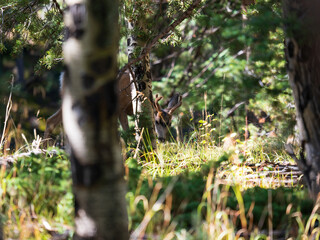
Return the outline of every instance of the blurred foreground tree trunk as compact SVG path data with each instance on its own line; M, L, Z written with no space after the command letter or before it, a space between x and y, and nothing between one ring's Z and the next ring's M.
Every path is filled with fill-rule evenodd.
M320 30L319 26L320 22L320 2L316 0L283 0L283 10L286 23L285 24L286 36L285 47L287 63L287 70L289 75L289 79L293 92L295 102L298 127L299 126L300 140L302 151L300 155L300 159L296 160L299 167L303 173L308 186L309 192L313 199L316 199L320 191L320 67Z
M1 216L0 219L0 240L1 240L5 239L3 237L4 234L3 233L3 226L2 222L3 220Z
M117 55L119 38L118 21L118 1L110 0L91 1L87 0L77 1L68 0L64 19L66 27L66 39L63 47L65 63L65 79L63 89L63 122L65 130L71 149L71 163L75 204L75 232L74 239L116 239L120 240L129 238L128 229L128 220L125 201L126 185L124 178L123 164L121 160L117 128L117 93L116 89L117 61Z

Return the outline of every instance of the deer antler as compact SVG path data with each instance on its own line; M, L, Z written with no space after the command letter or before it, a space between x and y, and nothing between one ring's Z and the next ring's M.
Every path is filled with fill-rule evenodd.
M179 96L177 104L175 105L171 108L170 109L168 113L171 115L172 115L175 110L182 105L182 96Z
M160 100L164 97L160 96L158 96L158 94L156 94L156 98L154 103L155 109L159 112L161 112L161 108L158 102Z

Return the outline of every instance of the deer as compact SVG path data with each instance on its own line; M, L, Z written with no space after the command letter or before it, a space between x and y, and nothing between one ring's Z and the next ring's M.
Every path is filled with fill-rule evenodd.
M155 110L154 112L156 133L158 138L161 142L165 141L171 122L173 116L173 112L182 105L182 98L180 94L174 94L170 99L167 107L164 109L161 108L158 102L163 98L156 95L156 99L153 105ZM133 116L133 109L131 93L131 88L130 75L127 71L118 78L118 87L119 117L120 124L123 130L126 131L129 129L128 120L128 116ZM45 132L44 135L44 139L48 139L52 132L58 125L62 123L62 108L60 107L56 112L47 119ZM64 74L62 73L60 77L60 95L63 91Z
M166 139L167 134L170 126L171 126L171 123L174 111L182 105L182 96L179 94L174 94L169 101L168 106L164 109L161 108L158 102L164 97L156 95L156 98L154 103L154 107L156 111L154 112L155 116L155 128L157 136L159 140L159 141L164 142Z
M130 78L130 74L126 72L119 78L118 83L119 95L118 93L119 101L119 117L120 123L122 127L125 131L129 129L127 116L129 115L133 115L133 111L131 99ZM62 123L62 108L60 107L56 112L47 119L45 132L44 134L44 138L47 139L55 128L60 124ZM61 88L60 91L60 95L63 91L64 74L63 72L60 76L60 84Z

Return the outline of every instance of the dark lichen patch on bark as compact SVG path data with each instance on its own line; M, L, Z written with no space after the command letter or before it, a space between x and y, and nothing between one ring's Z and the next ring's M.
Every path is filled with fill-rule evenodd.
M145 74L145 69L142 65L141 63L139 64L137 64L134 68L135 77L137 82L141 81L143 78Z
M110 70L113 66L113 57L109 55L102 58L96 59L92 61L91 62L91 68L96 74L101 75L106 74L106 72L110 71Z
M76 29L76 30L73 35L73 37L77 39L81 39L85 32L85 30L83 29Z
M71 156L71 168L72 172L73 182L75 186L82 186L89 187L93 185L99 181L102 177L102 168L100 163L88 164L81 164L81 163L73 153Z
M145 81L150 82L152 78L151 73L152 72L148 71L146 72L147 80Z
M106 117L110 117L116 114L117 112L117 96L115 88L116 86L116 81L114 80L110 82L109 82L100 88L98 91L91 95L85 97L85 102L86 108L89 113L90 117L96 119L94 123L98 125L96 126L100 126L99 122L98 122L101 115L104 110L106 111Z
M146 89L146 83L143 81L142 81L138 83L138 91L142 92L143 91Z
M65 42L69 39L71 34L70 35L70 30L68 26L67 25L64 29L63 33L64 35L64 40Z
M78 199L77 193L74 191L73 195L74 193L74 204L75 210L75 214L78 218L78 210L80 210L80 205Z
M83 85L86 89L90 88L94 85L95 79L94 77L88 74L83 74L82 77L82 81Z
M69 85L70 83L70 71L68 65L65 64L63 67L64 71L63 72L63 85Z
M301 62L307 62L310 58L312 55L312 51L313 51L311 47L306 44L305 44L301 46L300 49L299 54L300 52L299 57L298 61L299 60Z
M289 39L287 50L288 48L288 52L289 58L293 58L294 56L294 45L292 41L290 40Z
M74 37L77 39L81 39L85 32L85 24L84 24L86 20L86 9L84 4L75 4L70 6L69 5L69 10L73 18L73 20L74 26L68 26L68 33L69 31L68 37Z
M117 114L118 106L118 97L116 92L116 88L117 84L115 80L113 80L109 82L102 87L102 91L104 94L104 100L106 104L106 110L107 116L111 117L112 116Z
M103 160L103 166L104 166L109 170L114 168L115 166L115 162L113 162L111 157L114 154L111 148L104 142L97 141L95 145L96 151L99 155L99 159L102 160ZM99 135L97 139L101 139L104 137ZM113 132L111 131L115 129L109 129L109 132ZM97 133L101 134L101 130ZM118 136L114 136L115 138Z
M310 101L311 101L312 97L312 91L311 93L310 88L307 84L306 87L305 85L301 94L302 96L300 98L301 106L303 111L307 106Z
M75 4L70 6L70 13L72 14L74 23L76 28L81 28L86 17L86 8L84 4Z
M100 111L101 98L100 94L95 93L85 97L84 100L85 104L84 105L85 110L89 117L91 124L93 124L99 127L100 125L100 115L99 117Z

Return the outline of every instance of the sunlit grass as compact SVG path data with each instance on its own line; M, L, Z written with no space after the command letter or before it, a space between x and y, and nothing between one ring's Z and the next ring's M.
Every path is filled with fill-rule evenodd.
M146 171L146 173L152 176L157 177L174 176L186 171L193 172L199 171L204 163L218 159L223 155L223 151L217 147L211 146L208 147L200 145L196 143L190 143L186 144L180 143L162 143L158 145L158 150L156 154L157 158L152 161L141 162L141 164Z
M221 146L206 143L190 142L185 143L179 142L173 142L159 143L157 151L145 159L139 162L143 169L145 174L154 178L161 177L175 176L187 172L199 172L204 164L215 163L218 168L217 177L221 179L226 184L240 184L243 190L248 188L257 186L267 188L274 188L282 186L290 186L290 181L287 180L290 178L290 172L285 176L275 169L270 175L265 174L274 168L279 164L293 165L294 163L290 156L285 152L282 140L275 138L253 138L242 142L236 138L236 134L223 139ZM260 169L256 174L253 167ZM296 183L291 183L291 186L296 185ZM228 142L226 147L225 142ZM233 144L230 146L230 141ZM232 140L227 138L233 138Z
M261 137L242 142L236 139L232 140L233 144L226 149L222 142L220 147L207 142L169 143L159 143L156 156L138 163L141 167L140 184L135 195L128 194L131 216L140 216L138 223L132 219L130 226L135 236L143 236L147 239L153 239L154 235L162 239L237 239L241 238L264 239L273 235L284 234L288 237L308 236L312 234L303 230L308 222L314 222L317 217L313 215L308 219L301 212L298 218L296 214L300 210L298 202L303 202L307 194L303 189L300 181L294 180L289 168L287 175L277 170L277 165L282 164L290 166L294 163L284 150L282 139ZM200 181L201 199L199 194L197 200L191 197L194 192L190 191L190 195L186 194L186 199L179 202L179 191L176 187L156 209L153 208L156 193L160 199L163 193L160 188L167 189L162 183L167 182L171 183L173 177L178 177L176 185L183 181L186 189ZM250 200L242 195L249 189L258 188L266 190ZM286 196L286 201L275 201L283 191L283 187L289 187L281 196ZM319 230L313 225L313 234L318 234ZM234 202L236 207L231 207L229 202ZM284 223L290 220L290 224L285 227ZM281 218L272 216L280 213ZM153 192L150 196L146 188ZM290 203L290 199L296 199L295 202ZM148 227L144 226L146 224L145 219L147 219ZM189 212L191 206L193 206L193 211ZM143 188L143 178L146 182ZM281 204L281 211L277 205ZM190 227L183 227L185 223ZM138 208L139 202L143 204ZM129 157L128 162L133 161ZM249 195L257 191L253 190ZM177 207L182 212L177 211ZM310 208L310 199L308 204Z
M279 231L292 238L320 234L315 222L319 215L315 213L307 217L311 212L310 203L305 201L307 194L299 183L287 176L279 174L275 168L279 164L293 164L289 156L284 152L282 140L263 137L240 141L235 133L221 138L220 146L216 141L210 142L209 135L189 142L173 142L159 143L157 152L153 152L138 160L133 158L136 149L128 149L129 158L125 162L129 190L126 196L129 216L129 229L132 239L184 239L264 239L271 236L273 231ZM50 239L53 234L63 234L70 237L73 231L73 201L70 176L69 162L64 152L58 149L41 149L41 138L36 137L30 144L25 138L25 145L13 157L13 165L2 166L1 179L1 193L2 218L5 223L5 237L13 239ZM288 231L289 227L296 231ZM284 222L289 224L286 229ZM278 212L282 217L277 217ZM273 173L267 175L268 171Z

